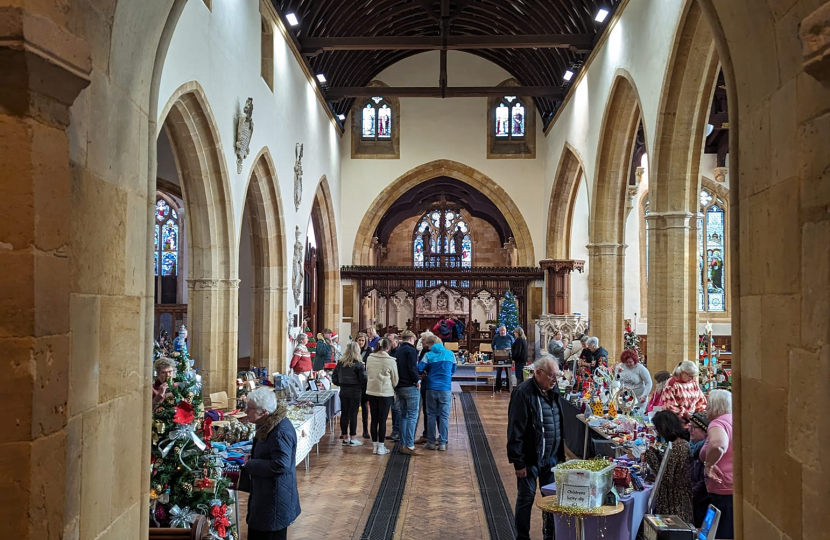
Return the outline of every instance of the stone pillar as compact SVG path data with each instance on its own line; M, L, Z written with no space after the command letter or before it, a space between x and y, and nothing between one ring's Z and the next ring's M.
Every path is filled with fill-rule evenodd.
M648 344L649 368L654 372L661 370L671 371L679 361L696 358L696 328L697 324L695 292L696 244L694 233L696 227L694 214L684 211L669 212L652 212L645 218L649 229L648 320Z
M626 245L615 243L594 243L587 245L590 259L589 286L589 311L590 335L598 337L601 345L609 352L609 364L615 364L623 347L624 325L623 309L624 305L624 266Z
M226 391L229 397L234 398L236 394L236 384L238 337L237 317L238 309L238 293L239 279L188 279L189 294L188 317L192 334L190 354L201 371L204 379L204 394Z
M288 290L284 288L272 287L253 287L252 304L253 311L252 324L252 360L253 365L267 367L270 374L276 371L285 372L285 358L280 353L280 340L285 340L287 330L286 321L282 320L280 306L281 297L288 294Z
M79 513L79 501L70 499L68 494L79 479L74 457L80 450L82 423L69 421L72 344L70 314L75 307L71 301L72 174L67 127L70 121L70 106L89 83L91 67L87 44L52 21L54 6L14 7L0 5L0 127L0 197L4 203L0 219L0 341L0 378L3 382L0 403L4 412L0 425L0 471L2 494L3 535L10 538L50 540L63 537L66 521ZM90 321L99 311L86 314ZM31 13L28 9L48 11L44 13Z
M569 313L570 309L569 288L570 290L570 273L575 270L583 273L585 261L576 260L559 260L545 259L540 261L540 265L545 273L545 285L546 289L545 294L546 301L545 308L545 312L559 315Z

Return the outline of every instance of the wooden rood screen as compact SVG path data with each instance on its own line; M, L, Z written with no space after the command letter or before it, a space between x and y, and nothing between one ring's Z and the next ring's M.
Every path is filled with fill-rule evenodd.
M403 267L345 266L341 268L341 278L353 280L358 297L360 327L366 326L367 317L363 299L372 296L387 302L394 297L412 299L413 311L410 327L413 331L420 332L432 327L442 315L453 315L463 319L466 324L466 337L459 345L473 350L479 339L479 330L486 332L488 328L484 320L479 320L479 328L473 328L473 299L486 298L493 307L489 312L497 317L503 296L509 290L515 295L521 324L526 329L528 324L528 310L529 286L535 281L544 281L544 274L541 268L529 267L420 268ZM434 305L425 303L426 298L434 295L439 290L446 293L455 300L464 299L465 312L461 313L456 305ZM390 320L390 310L387 306L383 319L378 322L384 327L399 330L405 329L394 320Z

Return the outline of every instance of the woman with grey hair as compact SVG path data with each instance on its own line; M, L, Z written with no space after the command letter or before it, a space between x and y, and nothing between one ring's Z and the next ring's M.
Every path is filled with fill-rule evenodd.
M152 404L154 409L165 399L166 395L169 391L170 385L176 373L176 363L173 359L166 357L160 357L153 364L156 374L156 378L153 385L153 391Z
M707 438L700 452L700 458L704 463L704 472L706 487L711 499L711 503L721 511L721 517L718 527L716 538L734 538L733 515L733 445L732 414L732 393L722 389L717 389L710 392L706 412L709 422L707 433Z
M247 519L249 540L283 540L287 538L287 528L294 522L301 512L297 487L295 460L297 445L296 430L287 416L287 405L278 403L274 390L262 387L248 393L246 411L249 422L256 424L256 433L250 456L241 469L241 474L249 477L251 486Z
M681 420L686 421L696 412L702 412L706 409L707 400L698 383L699 369L697 363L686 359L676 367L672 376L667 383L662 396L664 409L674 412Z

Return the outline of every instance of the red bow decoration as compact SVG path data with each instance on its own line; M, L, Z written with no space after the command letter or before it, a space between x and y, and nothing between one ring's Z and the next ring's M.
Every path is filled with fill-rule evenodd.
M173 420L176 424L187 425L192 424L195 418L195 415L193 405L185 401L180 401L177 405L175 414Z
M211 516L214 517L213 527L218 535L223 538L227 535L226 527L230 526L230 520L225 516L227 509L225 504L224 504L220 506L213 506L210 511Z
M211 517L218 518L225 517L227 510L226 504L222 504L221 506L215 506L211 507L210 513Z

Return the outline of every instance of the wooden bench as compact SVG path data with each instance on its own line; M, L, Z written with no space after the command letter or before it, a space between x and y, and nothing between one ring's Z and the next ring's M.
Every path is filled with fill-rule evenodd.
M155 528L151 527L149 530L149 540L201 540L209 538L210 535L209 530L210 524L205 516L199 515L189 529L173 528Z

